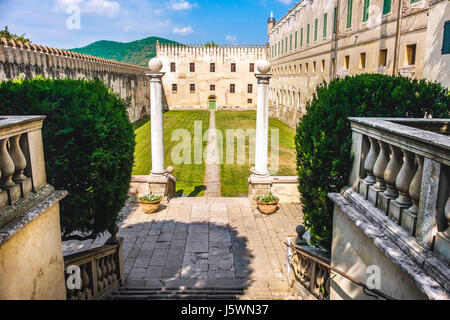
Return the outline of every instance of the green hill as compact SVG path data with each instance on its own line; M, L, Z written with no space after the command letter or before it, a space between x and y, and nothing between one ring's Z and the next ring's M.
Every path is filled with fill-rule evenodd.
M106 41L104 40L95 42L85 47L81 48L69 49L72 51L84 54L115 60L122 62L147 67L149 59L150 59L156 56L156 42L165 43L172 43L176 44L176 42L162 38L154 37L150 37L145 39L126 43L111 41Z

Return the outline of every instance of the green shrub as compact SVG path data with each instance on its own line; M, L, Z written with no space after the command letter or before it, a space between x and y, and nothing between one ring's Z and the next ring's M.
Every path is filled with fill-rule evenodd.
M443 88L440 84L414 80L408 78L387 76L375 74L366 74L334 80L328 84L325 83L318 87L311 101L307 104L306 112L297 127L296 143L297 155L297 169L300 181L299 189L302 196L302 204L306 227L310 229L312 243L329 249L331 245L332 229L333 203L326 197L329 192L339 192L348 182L352 164L351 149L352 141L350 124L347 117L413 117L422 118L426 115L431 115L436 118L450 117L450 97L447 89Z
M64 238L76 231L90 233L95 237L104 232L120 220L119 213L125 203L131 178L134 148L134 133L127 114L127 103L122 100L99 80L90 81L82 80L52 80L39 78L31 80L0 82L0 115L46 115L42 131L44 143L45 161L48 183L59 189L63 189L69 191L69 196L61 202L61 225Z

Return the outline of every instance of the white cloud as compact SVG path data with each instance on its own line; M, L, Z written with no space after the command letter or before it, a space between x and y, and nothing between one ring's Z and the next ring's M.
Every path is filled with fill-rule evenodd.
M232 43L236 43L237 39L237 37L236 36L228 35L227 34L226 38L225 38L227 42Z
M62 12L66 13L68 8L72 6L78 6L81 10L82 13L102 15L112 18L117 17L120 12L121 8L120 4L116 1L100 0L54 0L53 12Z
M160 15L161 15L162 11L163 10L157 9L156 8L153 12L155 13L153 14Z
M178 10L176 11L183 10L189 10L197 6L197 3L192 3L188 1L184 0L173 0L168 3L167 2L167 7L172 10Z
M188 27L178 28L174 28L172 32L175 34L183 35L187 35L192 33L195 31L190 27L192 26L186 26Z

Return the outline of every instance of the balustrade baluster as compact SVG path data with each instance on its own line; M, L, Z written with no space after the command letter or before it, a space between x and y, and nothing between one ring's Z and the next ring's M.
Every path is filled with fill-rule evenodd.
M1 174L0 187L8 189L16 185L12 180L12 177L15 171L14 163L7 149L7 144L8 140L7 138L0 141L0 164Z
M389 153L388 144L382 141L378 141L379 146L379 150L378 157L374 165L373 171L376 179L376 183L372 186L369 187L368 194L368 200L377 207L378 199L378 195L386 190L386 184L384 180L384 176L386 168L390 160Z
M391 201L396 199L399 195L398 191L396 188L396 180L403 163L402 160L402 154L401 150L397 147L390 145L390 149L391 153L390 160L385 170L384 179L386 184L386 188L384 192L379 194L378 197L377 207L381 210L387 214L389 213L389 207Z
M87 266L86 264L85 264L81 266L81 271L82 287L81 291L83 295L83 300L89 300L90 296L89 283L89 277L86 270Z
M112 284L113 282L112 272L112 268L110 264L110 259L111 255L105 257L105 265L107 272L107 276L106 278L109 284Z
M402 218L402 211L410 207L412 203L409 193L410 186L415 174L414 155L410 152L406 150L402 150L404 155L404 161L401 169L397 177L396 182L396 186L399 192L399 197L395 201L391 202L389 209L389 216L395 221L399 224L401 224Z
M24 171L27 165L26 159L21 149L20 144L20 139L21 135L18 135L11 138L10 139L10 155L14 164L15 168L15 172L13 176L13 180L17 182L21 182L26 180L28 178L24 175Z
M104 257L100 259L101 262L100 266L102 270L102 280L103 286L105 289L108 285L107 270L107 269L105 265L105 257Z
M417 169L409 189L409 193L412 200L413 205L409 209L404 212L404 216L402 220L402 225L411 235L415 235L416 231L417 223L417 217L419 209L420 196L422 184L423 170L424 158L418 155L415 156L417 165Z
M114 282L118 280L117 271L117 267L115 261L115 257L116 255L115 254L111 256L111 262L112 274L113 280Z
M366 200L368 196L368 188L376 183L376 179L373 173L373 170L378 157L379 151L379 145L376 139L369 137L370 145L370 149L364 164L364 169L366 173L366 177L360 183L360 192Z
M103 275L101 265L100 267L101 262L101 258L99 259L98 259L96 264L97 270L97 276L98 290L100 291L104 288L103 281Z

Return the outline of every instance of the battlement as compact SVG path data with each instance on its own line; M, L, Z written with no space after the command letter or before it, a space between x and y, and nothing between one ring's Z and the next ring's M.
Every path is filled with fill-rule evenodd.
M0 38L0 46L3 46L3 50L0 50L0 62L5 62L21 64L23 63L32 65L41 64L41 56L44 55L50 56L55 58L55 63L64 68L73 66L73 60L76 60L86 62L93 62L97 64L120 67L124 67L128 69L134 69L137 71L147 71L147 68L120 62L113 60L78 53L62 49L58 49L41 45L18 42L14 40L8 40L5 38Z
M204 55L225 56L240 55L251 55L255 57L264 58L266 54L267 49L265 45L224 45L206 46L198 44L190 44L186 45L182 44L162 44L157 41L156 48L156 52L157 56L174 56L197 55L199 56Z

